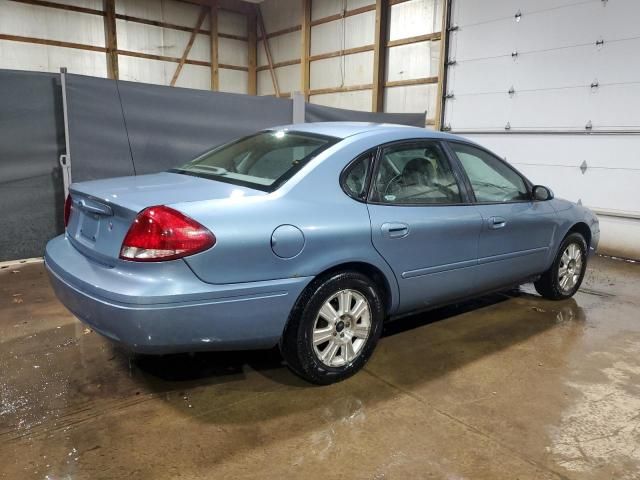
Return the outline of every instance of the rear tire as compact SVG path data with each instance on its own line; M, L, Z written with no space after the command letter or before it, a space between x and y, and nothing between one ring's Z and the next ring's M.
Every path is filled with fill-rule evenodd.
M364 366L371 356L381 333L384 316L384 305L378 287L366 276L358 272L346 271L317 279L303 292L292 311L280 345L281 352L289 367L294 373L309 382L320 385L325 385L344 380L354 374Z
M562 242L552 265L534 284L536 291L545 298L552 300L561 300L569 298L573 296L579 288L582 282L586 271L587 261L587 245L583 236L578 233L570 233Z

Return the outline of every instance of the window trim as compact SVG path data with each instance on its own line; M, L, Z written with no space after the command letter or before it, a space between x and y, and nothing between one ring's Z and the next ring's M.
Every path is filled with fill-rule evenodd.
M457 165L450 157L449 151L442 140L437 138L414 138L397 140L378 145L369 181L369 185L366 200L367 204L394 207L436 207L459 206L468 206L474 204L473 199L470 195L465 181L465 177L462 177ZM390 203L377 201L374 197L373 181L379 170L383 149L398 145L427 144L427 143L436 144L441 150L444 156L444 161L448 162L459 190L461 201L453 203L422 203L418 202L414 203Z
M378 147L377 146L364 151L359 154L346 165L341 172L339 178L339 183L341 188L346 195L356 201L363 203L367 203L372 175L378 153ZM346 178L353 165L359 161L365 156L371 154L372 154L368 161L369 165L366 176L363 191L360 196L351 194L346 186Z
M446 147L464 177L466 187L473 204L480 205L497 205L508 204L529 203L534 201L532 192L533 184L530 180L510 164L489 150L479 145L469 142L448 139L443 143L446 143ZM477 200L469 177L452 145L453 144L458 144L479 150L487 154L509 169L522 179L528 194L529 198L524 200L500 201L493 201L482 202Z

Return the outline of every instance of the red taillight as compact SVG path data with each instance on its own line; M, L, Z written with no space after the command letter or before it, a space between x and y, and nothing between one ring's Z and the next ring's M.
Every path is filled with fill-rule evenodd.
M64 206L64 222L65 228L67 227L69 222L71 211L71 203L72 205L71 196L69 193L66 198Z
M120 259L139 261L159 261L175 259L200 252L214 246L216 241L215 236L206 228L194 220L169 207L163 206L156 206L147 208L139 213L125 236L120 253Z

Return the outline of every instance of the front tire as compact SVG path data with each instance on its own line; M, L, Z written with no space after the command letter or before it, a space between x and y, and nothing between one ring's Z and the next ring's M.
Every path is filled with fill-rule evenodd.
M313 384L326 385L343 380L354 374L364 366L372 354L380 335L384 318L384 305L378 287L366 276L358 272L340 272L314 281L302 294L292 311L280 345L282 354L291 370L299 376Z
M534 284L536 291L545 298L552 300L562 300L572 297L578 290L583 280L586 271L587 259L587 245L583 236L578 233L570 233L563 241L552 265Z

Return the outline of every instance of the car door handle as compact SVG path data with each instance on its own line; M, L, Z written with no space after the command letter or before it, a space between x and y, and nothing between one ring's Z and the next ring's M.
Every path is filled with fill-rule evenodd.
M503 228L505 227L507 223L505 218L501 217L491 217L489 220L489 228L494 229L498 229Z
M391 238L402 238L408 235L409 231L408 225L403 223L384 223L381 228L384 234Z

